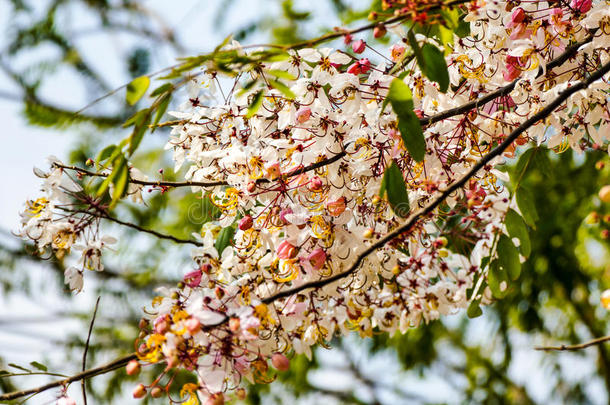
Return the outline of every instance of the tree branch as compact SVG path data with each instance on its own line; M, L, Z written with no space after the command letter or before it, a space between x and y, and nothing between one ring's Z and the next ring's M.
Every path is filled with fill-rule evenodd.
M94 311L89 328L86 342L83 354L82 367L82 372L86 371L86 360L89 347L90 338L93 330L93 326L95 321L96 316L100 300L100 296L98 296L95 306ZM87 401L85 381L84 378L81 383L84 405L87 405Z
M131 360L137 359L136 353L133 353L114 360L106 364L96 368L90 369L72 376L68 378L52 382L35 388L19 391L12 392L0 395L0 401L8 401L28 395L33 394L37 394L55 387L64 386L73 382L86 379L115 370L124 366Z
M541 351L571 351L580 350L592 346L601 344L605 342L610 341L610 336L606 336L597 338L590 341L578 344L572 345L548 346L537 346L533 349Z

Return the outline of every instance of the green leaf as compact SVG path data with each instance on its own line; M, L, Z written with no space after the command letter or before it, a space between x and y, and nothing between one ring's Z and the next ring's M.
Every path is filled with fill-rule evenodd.
M150 97L155 97L172 90L173 86L171 83L166 83L158 87L151 92Z
M272 79L268 79L268 83L274 88L280 91L285 97L290 99L294 99L296 96L286 85L278 81Z
M508 292L509 281L509 277L505 269L501 268L501 267L496 259L490 263L487 277L487 281L489 286L492 293L495 298L504 298Z
M9 371L5 370L0 370L0 377L4 375L8 375L11 374Z
M421 49L422 54L425 62L425 71L422 67L422 70L429 79L438 83L440 88L440 91L444 93L447 91L449 84L449 76L446 62L443 53L435 46L429 43L425 43Z
M516 193L516 201L523 218L526 223L531 227L535 229L536 225L536 221L539 219L538 214L536 208L534 199L531 193L525 187L520 187Z
M520 155L518 160L515 166L514 171L513 180L514 184L519 184L522 179L525 175L528 169L532 166L531 163L534 154L537 148L530 148L525 151Z
M467 310L467 316L472 319L480 316L483 314L482 310L480 306L480 299L476 299L478 300L471 301Z
M139 116L135 123L134 129L132 133L129 138L129 147L128 151L129 155L132 155L138 147L141 142L150 122L151 117L150 110L151 109L147 109L145 114Z
M251 103L248 108L248 111L246 115L246 118L250 118L256 114L256 113L262 104L263 102L264 97L264 93L262 90L258 90L260 91L256 92L253 98Z
M273 69L272 69L265 71L269 74L281 79L294 80L296 79L296 77L288 72L283 70Z
M155 117L151 131L151 133L155 131L157 124L158 124L165 113L168 107L171 100L171 94L168 93L168 94L164 96L162 100L160 102L156 111Z
M426 145L422 129L418 118L413 111L413 105L412 94L409 87L403 81L395 78L391 83L387 98L391 104L394 111L398 118L398 126L403 142L413 159L419 162L423 160L425 155Z
M41 371L47 372L48 370L48 368L44 365L38 362L34 361L28 363L35 368Z
M530 255L531 251L531 244L529 235L527 227L522 218L516 211L510 209L507 213L505 220L505 224L508 232L511 238L515 238L519 239L520 243L519 249L522 255L526 257Z
M126 190L129 182L129 169L127 164L123 164L118 169L114 169L118 172L113 181L114 189L112 195L111 207L115 205L118 200L122 197Z
M534 158L534 163L536 167L542 174L544 176L548 178L553 178L553 172L551 167L551 163L548 156L546 148L538 147L537 152Z
M119 173L122 167L122 166L126 166L127 162L125 157L123 154L119 154L113 161L113 169L109 176L101 183L97 191L97 197L101 197L106 191L111 183L114 183L114 179Z
M96 161L98 165L98 169L103 162L111 157L117 150L118 149L116 145L112 144L107 146L99 152L96 158Z
M215 243L215 247L220 257L223 252L231 243L236 230L236 226L232 225L231 226L224 228L220 231L218 235Z
M512 281L518 280L521 270L521 266L518 249L514 245L510 238L503 234L502 234L498 241L497 249L498 259L497 257L498 264L508 275Z
M131 81L127 86L126 93L126 100L129 105L134 105L143 97L147 90L150 84L150 78L147 76L141 76Z
M30 373L32 371L26 368L13 363L9 363L8 366L14 368Z
M386 170L383 177L380 193L382 197L387 193L388 200L393 211L399 216L403 218L407 216L410 210L408 195L403 175L395 161L392 161L392 163Z

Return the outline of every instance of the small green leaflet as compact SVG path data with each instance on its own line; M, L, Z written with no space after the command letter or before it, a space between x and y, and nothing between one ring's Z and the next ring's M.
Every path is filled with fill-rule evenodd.
M8 366L14 368L18 369L25 372L31 373L31 370L30 370L26 368L13 363L9 363Z
M535 229L535 222L539 219L536 208L533 196L531 194L527 189L522 186L516 192L516 201L520 211L521 211L524 221L531 227Z
M281 82L271 79L267 79L268 83L274 88L280 91L286 98L290 99L294 99L296 96L290 89L290 88Z
M410 209L408 195L403 175L395 161L392 161L392 163L386 170L383 177L380 192L380 197L384 198L384 194L387 194L388 200L393 211L399 216L403 218L408 216Z
M37 369L41 371L46 372L48 371L48 368L44 365L38 362L34 361L33 361L29 363L31 364L30 365Z
M249 104L247 115L246 113L246 118L250 118L255 115L258 110L262 104L263 103L264 95L263 91L259 90L254 96L250 105Z
M127 86L126 93L126 100L129 105L134 105L143 97L147 90L150 84L150 78L147 76L141 76L131 81Z
M215 244L215 247L218 253L219 257L222 256L223 251L230 245L233 239L236 229L236 225L232 225L222 229L217 236Z
M408 34L409 46L410 44L419 66L423 74L429 79L438 83L441 92L446 92L449 85L449 76L446 62L443 53L435 46L429 43L426 43L420 48L418 43L412 30Z
M129 155L132 155L138 147L141 142L150 122L151 118L151 109L146 109L141 111L141 114L138 115L136 119L133 131L129 138Z
M500 268L506 272L512 281L518 280L521 270L521 266L518 249L514 245L510 238L503 234L502 234L498 240L497 251L498 258L496 259Z
M520 215L514 210L510 209L506 214L505 223L508 233L511 238L515 238L519 239L520 243L519 249L522 255L526 257L530 255L531 251L531 244L527 227Z
M467 314L468 318L476 318L482 315L483 313L481 308L480 307L480 299L479 299L472 301L469 305L467 310Z
M422 129L418 119L413 110L414 106L411 91L407 85L400 79L394 79L391 83L387 98L398 118L398 127L404 144L412 158L419 162L423 160L425 155L426 144Z

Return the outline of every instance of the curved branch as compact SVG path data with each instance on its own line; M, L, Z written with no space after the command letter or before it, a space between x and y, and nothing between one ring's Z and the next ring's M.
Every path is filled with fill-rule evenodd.
M578 344L572 345L548 346L537 346L533 349L541 351L571 351L580 350L592 346L601 344L605 342L610 341L610 336L606 336L597 338L590 341Z

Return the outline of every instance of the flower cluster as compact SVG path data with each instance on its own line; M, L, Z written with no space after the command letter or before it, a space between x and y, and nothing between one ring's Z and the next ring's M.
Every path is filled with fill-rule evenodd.
M380 330L392 334L465 308L474 300L486 305L492 298L487 283L488 263L497 258L497 239L508 233L504 221L510 209L520 211L505 185L509 177L497 167L515 155L516 148L531 141L557 150L605 147L609 136L608 79L597 81L557 108L549 119L533 122L513 144L472 176L470 172L478 160L503 142L509 134L556 99L563 90L585 78L609 60L610 5L605 1L575 0L568 2L471 2L464 8L471 35L442 44L418 34L414 36L419 45L430 43L446 52L450 83L446 93L414 63L409 63L405 26L388 24L374 34L383 37L386 29L400 38L376 64L378 57L363 40L345 36L346 51L327 48L291 50L287 59L259 66L249 73L251 81L243 91L219 95L192 80L188 100L174 115L180 122L173 127L167 148L173 150L176 171L187 164L185 180L220 210L220 219L204 224L192 255L194 264L176 288L161 290L143 316L137 353L141 363L167 363L166 374L179 367L196 372L200 382L183 386L182 395L188 403L197 403L197 393L212 403L222 403L228 390L242 397L241 379L265 383L274 379L269 363L278 371L288 370L291 353L311 354L313 344L325 345L337 334L358 333L365 338ZM47 197L28 204L22 234L63 255L80 236L89 241L83 251L82 268L102 269L98 254L106 242L95 233L85 238L95 212L106 213L58 168L44 180ZM414 111L424 128L425 158L416 161L409 151L396 114L387 104L391 82L402 79L412 91ZM406 187L408 202L392 206L381 191L387 169L397 166ZM438 207L421 215L406 231L393 234L407 219L434 202L447 189L466 176L471 177L464 188L449 195ZM86 213L54 216L65 194L87 205ZM150 386L139 385L133 396L161 395L160 377ZM70 273L68 282L78 291L83 283ZM235 43L228 46L244 56L247 52ZM395 78L402 70L408 73L404 79ZM386 1L387 8L402 3Z

